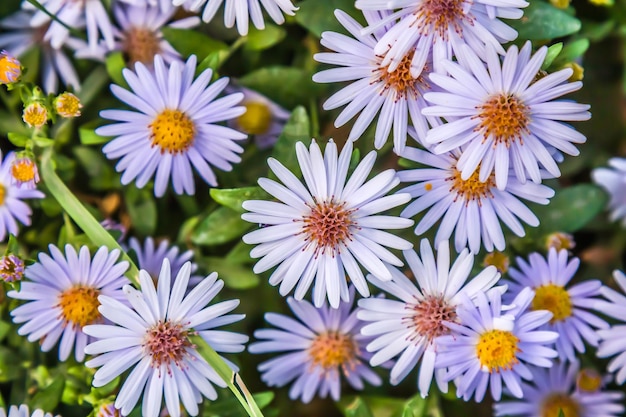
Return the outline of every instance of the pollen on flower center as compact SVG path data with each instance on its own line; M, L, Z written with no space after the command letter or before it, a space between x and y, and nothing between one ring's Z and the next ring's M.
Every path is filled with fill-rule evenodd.
M181 323L174 323L170 321L160 321L147 330L144 340L143 347L150 356L152 367L157 368L164 364L168 367L172 362L180 367L183 359L187 353L187 349L193 346L189 339L190 331L184 328Z
M250 102L243 103L247 111L237 118L237 122L243 131L252 135L258 135L266 133L269 129L271 125L272 115L270 108L264 103L260 102L250 101Z
M140 62L146 65L150 65L154 62L154 58L161 50L159 45L160 41L155 32L149 29L140 27L133 27L126 32L122 47L124 52L127 54L130 63Z
M468 179L463 180L461 176L461 172L454 166L452 176L447 178L446 181L451 181L450 192L456 192L455 202L457 198L462 198L467 203L472 200L477 200L480 206L482 198L494 198L493 194L491 190L495 185L493 174L484 182L479 181L479 169L478 167Z
M480 335L476 348L476 353L483 370L490 372L498 372L502 370L510 370L518 361L516 355L519 350L518 345L519 339L509 331L497 330L491 330Z
M178 110L166 109L159 113L148 127L151 129L151 134L152 146L159 146L161 149L161 153L169 152L171 154L181 153L188 149L193 143L195 136L195 126L193 121L184 113Z
M406 306L411 310L412 314L402 319L415 331L415 337L426 337L430 343L436 338L442 335L449 333L449 329L443 324L443 321L453 322L457 319L456 308L449 303L441 296L434 296L426 296L423 300L419 300L416 304Z
M384 67L380 67L375 70L377 77L374 82L382 81L384 85L383 89L381 95L390 89L396 92L395 100L397 101L403 98L415 98L419 95L419 91L417 87L421 85L424 88L429 88L428 84L422 75L416 78L411 75L411 65L414 51L409 51L403 58L396 69L392 72L388 71L388 66ZM421 73L428 73L428 68L425 67Z
M328 331L317 336L312 342L308 350L311 361L314 366L318 366L324 369L324 371L330 371L335 369L340 366L346 371L353 367L358 350L357 344L351 335L347 334L343 334L336 331Z
M563 417L580 417L580 405L572 398L570 396L563 393L555 393L548 396L541 405L541 417L559 417L562 411Z
M21 64L18 60L13 57L9 55L3 50L0 54L0 84L8 84L13 83L17 81L21 74Z
M491 96L484 104L478 106L479 114L473 117L480 119L480 122L474 131L482 131L484 140L492 136L496 143L504 143L508 146L515 140L521 140L522 133L528 131L528 126L530 122L530 109L518 98L514 95L510 94L499 94Z
M100 318L100 314L98 308L100 304L97 299L100 292L99 290L91 287L78 286L74 286L62 292L59 296L59 300L58 305L61 310L61 315L65 322L70 323L74 326L81 328L86 325L94 323Z
M547 310L553 313L553 318L549 321L552 323L565 320L572 315L572 304L571 299L567 291L561 286L553 284L548 284L535 288L535 294L531 306L532 310Z
M434 32L439 37L445 40L448 40L448 29L454 29L458 34L462 34L462 23L464 20L471 24L473 23L473 18L465 13L466 0L423 0L414 13L416 17L416 28L420 34L425 35Z
M355 223L352 219L353 210L346 210L344 207L345 203L338 203L332 201L319 203L312 207L310 213L303 217L304 226L301 233L306 235L306 241L316 245L315 253L323 252L328 249L334 255L338 249L340 243L351 239L352 234L350 229Z
M34 181L36 176L36 165L31 159L27 158L21 158L14 161L11 167L11 174L16 181L23 183Z

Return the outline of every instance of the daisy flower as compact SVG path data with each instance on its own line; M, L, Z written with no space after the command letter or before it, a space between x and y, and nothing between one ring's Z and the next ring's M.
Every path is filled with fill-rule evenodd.
M21 64L18 59L8 53L3 49L0 53L0 84L10 84L14 83L19 80L22 73L22 68Z
M10 406L8 414L4 408L0 407L0 417L52 417L52 413L47 413L40 409L35 409L31 414L27 405L23 404L18 407L14 405Z
M124 261L117 262L120 255L119 249L110 251L105 247L100 247L92 257L87 246L82 246L78 252L69 243L65 248L65 255L55 245L49 245L50 254L40 253L37 262L27 267L19 291L9 291L7 295L12 298L29 301L11 311L11 315L15 323L24 323L18 330L18 334L27 335L30 343L41 339L41 350L45 352L50 351L60 339L59 350L59 360L66 361L74 349L76 361L82 362L85 356L84 349L89 342L89 338L82 328L88 324L103 322L103 316L97 311L100 304L98 297L102 295L122 300L124 296L120 288L129 281L123 275L128 268L128 262Z
M13 183L20 188L31 189L35 189L37 184L40 180L38 169L34 160L28 156L19 156L21 157L16 157L11 165L11 175L13 179Z
M607 329L602 329L597 331L600 341L596 354L600 358L615 357L609 362L608 369L609 372L617 372L616 377L616 382L621 385L626 381L626 340L625 336L626 324L626 311L624 307L626 304L626 297L617 291L604 285L600 291L602 296L608 301L597 301L594 306L597 311L617 320L620 322ZM612 275L622 292L626 292L626 275L621 271L615 270Z
M56 0L39 0L39 4L67 26L63 25L56 20L52 20L50 15L39 9L29 2L24 0L22 4L22 9L35 11L29 25L34 28L49 24L42 39L47 42L55 49L59 49L70 36L69 27L79 29L86 28L87 36L90 47L95 48L101 36L109 48L113 49L113 31L109 16L101 0L84 0L78 1Z
M426 134L426 143L433 146L434 153L444 153L463 146L463 152L457 164L464 181L479 171L479 180L485 182L494 171L497 188L504 190L510 176L508 168L512 167L518 182L525 183L528 177L535 183L541 183L541 168L546 169L554 178L561 175L553 154L556 149L572 156L579 153L574 144L585 142L586 137L564 122L590 119L589 105L554 99L583 87L581 82L567 82L573 70L569 67L538 79L548 49L544 45L531 58L531 43L527 41L521 51L514 45L510 47L502 61L493 47L487 47L486 66L475 52L465 45L457 57L459 62L445 61L441 64L450 75L431 74L429 79L443 91L426 93L425 98L432 106L422 110L425 115L455 119L446 124L435 127Z
M500 400L503 384L513 396L519 398L523 396L521 379L530 380L533 376L527 364L542 367L552 367L551 359L557 356L557 352L549 346L558 338L558 333L544 330L536 330L551 319L552 313L545 310L526 312L535 294L528 287L517 295L510 306L502 306L501 293L494 288L486 293L478 292L473 302L464 295L456 311L458 323L446 322L452 333L441 336L437 341L440 348L435 365L436 368L447 368L446 380L454 380L457 387L457 397L462 397L466 401L473 397L478 402L482 401L489 384L492 397L496 401Z
M40 61L40 74L43 90L48 94L58 92L60 84L76 91L80 90L80 80L71 60L66 56L65 47L73 49L82 47L83 42L71 37L66 39L63 45L58 48L53 48L49 41L44 41L43 36L49 23L45 23L41 26L31 27L30 22L34 12L21 10L0 20L0 28L4 29L0 35L0 49L5 49L13 56L20 57L33 48L39 48L41 52Z
M0 241L4 241L8 233L15 235L19 233L18 222L29 227L31 222L32 209L22 200L29 199L41 199L45 195L40 191L26 187L22 188L16 181L12 173L12 168L16 159L15 153L9 152L0 165ZM2 154L0 150L0 159L2 158Z
M293 16L298 8L294 6L290 0L171 0L175 6L182 6L193 12L197 12L204 6L202 13L202 21L209 22L213 19L221 5L224 3L224 22L226 27L230 28L234 26L236 21L237 29L240 35L244 36L248 34L249 24L250 19L257 29L265 29L265 24L261 5L276 24L282 24L285 20L283 14Z
M252 343L248 349L251 353L265 353L282 352L279 356L261 363L258 368L262 374L261 379L269 386L282 387L294 380L288 394L292 400L299 399L305 403L310 402L315 395L324 398L330 395L337 402L340 398L342 374L353 389L362 390L365 382L378 387L382 383L381 379L367 364L365 346L369 338L362 336L359 332L363 324L357 317L357 309L352 309L353 302L341 302L338 308L331 308L326 304L317 309L307 300L298 301L290 297L286 301L298 320L281 314L265 313L265 320L278 329L263 329L255 331L254 335L259 341Z
M137 238L130 238L129 243L129 248L134 251L137 258L137 267L144 270L153 278L154 283L158 279L164 258L169 261L171 269L171 275L176 276L185 263L191 261L194 252L191 249L181 253L178 247L171 245L168 240L163 240L157 245L152 237L147 237L142 245ZM198 275L193 275L198 268L197 264L192 262L190 272L190 283L194 285L205 277Z
M400 383L417 364L421 360L418 382L419 391L423 397L427 396L434 376L441 392L447 392L444 369L438 369L435 375L434 365L438 354L437 337L450 333L444 322L457 322L456 309L462 294L471 299L493 287L500 277L495 267L491 266L484 269L468 282L474 262L474 256L465 248L450 267L449 243L445 240L437 246L437 259L427 239L422 239L420 249L421 258L414 250L404 251L404 255L418 286L401 271L391 267L392 279L386 282L378 280L374 277L368 277L369 281L385 292L392 295L397 299L371 298L359 300L358 304L361 309L358 314L358 318L369 323L362 328L361 333L374 338L367 346L368 352L375 352L369 363L374 367L399 355L391 371L390 382L394 385Z
M527 287L533 289L535 294L531 304L531 310L547 310L553 313L552 319L543 327L560 334L555 346L560 357L574 362L577 353L585 353L584 341L595 347L598 347L598 337L594 330L608 328L608 324L589 311L599 299L593 297L599 296L602 282L598 280L589 280L573 285L568 285L579 267L580 261L577 257L568 261L568 251L564 249L559 251L551 247L546 259L538 253L529 254L528 262L519 257L515 260L519 269L512 267L509 271L510 281L504 282L509 285L505 297L510 294L510 298Z
M423 75L415 77L411 74L411 61L414 53L407 53L395 71L390 71L389 64L383 64L384 56L375 52L375 46L380 38L391 25L384 26L373 34L362 35L363 28L357 21L341 10L335 10L335 16L353 37L333 32L322 32L321 45L335 52L316 53L313 58L319 62L335 65L340 67L321 71L313 76L313 80L320 83L353 82L330 97L323 105L325 110L330 110L346 105L335 121L335 126L340 127L360 113L354 124L348 137L350 141L357 140L372 123L378 113L375 135L374 145L378 150L385 144L393 128L394 151L398 154L402 154L406 142L409 120L415 128L418 140L423 140L430 125L437 125L441 123L434 117L424 117L420 111L428 105L423 98L424 93L430 90L430 85ZM386 19L387 14L376 12L365 12L364 17L371 26Z
M410 50L415 50L411 64L415 77L421 72L428 57L432 56L435 72L442 72L441 61L457 55L461 45L468 45L484 58L486 46L490 46L500 53L505 54L501 44L514 40L517 36L517 32L499 19L520 19L524 13L521 9L529 4L523 0L398 0L357 0L355 6L363 10L396 10L385 23L400 18L379 40L374 50L377 55L385 55L382 65L389 65L389 71L395 71L401 64ZM370 31L381 27L381 23L373 26Z
M487 251L497 250L502 251L506 244L500 221L518 236L525 236L525 231L520 220L535 228L539 224L539 220L519 199L523 199L545 205L554 194L553 190L544 185L531 183L522 184L512 174L504 190L497 189L493 174L485 182L481 182L476 173L464 180L458 167L459 151L438 155L415 148L407 148L403 157L427 166L422 168L399 171L398 175L401 181L415 183L399 191L409 193L415 200L404 209L401 215L407 217L426 211L414 230L416 235L422 235L441 219L435 239L435 245L450 238L453 232L456 250L460 251L468 246L473 253L478 253L482 244Z
M269 167L284 185L266 178L258 179L259 186L281 202L251 200L243 202L243 208L251 212L241 215L244 220L266 226L242 236L245 243L257 245L249 254L254 258L262 258L254 267L254 273L261 273L279 264L268 280L272 286L280 284L280 294L284 296L295 288L295 299L302 300L314 280L313 301L320 308L327 297L332 308L338 308L340 299L350 301L346 275L363 297L370 296L361 266L382 280L391 280L391 273L383 262L402 267L402 262L384 246L401 250L410 249L412 244L397 236L379 229L402 229L412 225L412 221L400 217L379 215L384 211L405 203L411 198L408 194L385 195L399 183L395 170L388 169L366 182L376 159L376 152L372 151L363 158L348 180L348 171L353 145L348 141L338 156L336 144L330 140L323 155L317 143L313 140L308 150L302 142L296 143L296 154L306 185L274 158L268 158Z
M167 64L181 60L181 56L163 36L161 29L165 27L184 29L193 28L200 23L199 17L189 17L179 18L174 15L180 10L170 4L165 10L158 5L149 4L145 2L134 5L116 2L113 7L113 14L116 25L113 26L113 34L115 41L114 46L111 50L102 41L95 49L90 47L77 51L76 56L95 59L103 61L107 53L111 51L120 51L124 53L130 66L139 61L148 67L152 67L155 55L159 54Z
M87 325L83 331L98 340L85 347L86 354L99 355L85 363L88 367L99 368L94 375L93 387L104 386L132 367L132 371L126 376L115 401L115 406L125 417L132 411L143 391L142 416L157 417L160 413L163 396L168 414L173 417L181 416L181 404L190 415L196 416L203 396L211 400L218 398L213 384L226 388L225 382L197 351L189 336L198 335L219 352L241 352L248 337L240 334L214 329L243 319L245 315L224 315L238 306L240 300L230 300L207 306L223 287L223 281L217 279L217 274L213 273L204 279L186 296L191 270L191 263L185 263L176 276L172 287L170 263L165 259L160 273L156 290L152 278L145 270L141 270L139 276L141 291L125 284L123 291L131 308L113 298L103 295L99 297L101 314L114 324ZM232 368L238 370L234 364L229 363Z
M604 189L609 195L610 199L608 205L608 209L611 210L610 219L612 221L620 220L622 225L626 227L626 158L614 157L608 161L610 168L597 168L591 171L591 176L594 182Z
M123 75L133 92L112 84L111 90L115 96L136 110L105 110L100 113L101 117L117 122L96 129L96 134L116 137L102 148L108 159L122 158L116 166L117 171L122 172L121 182L125 185L134 180L138 188L143 188L152 177L156 177L154 188L156 197L164 196L170 177L176 194L195 194L195 188L192 165L209 185L217 186L217 179L210 165L229 172L233 163L239 162L243 148L234 141L246 139L244 134L223 126L216 124L239 116L245 112L245 108L237 105L244 96L239 93L216 99L228 83L228 78L221 78L209 86L213 70L206 69L194 80L196 57L192 55L185 64L174 62L167 68L161 55L154 57L154 73L150 72L144 64L136 63L134 72L124 68Z
M601 379L599 375L590 382L595 386L591 390L589 386L581 386L578 382L587 370L581 370L577 360L570 363L560 362L548 369L534 367L530 368L532 374L531 383L522 382L521 387L524 395L518 400L511 400L499 402L494 405L494 412L496 417L512 416L535 417L558 417L561 410L565 417L617 417L622 415L624 407L621 403L623 392L606 391L601 388Z
M23 260L17 256L13 254L8 254L1 257L0 260L0 280L9 283L17 282L22 280L24 273L25 269L25 265Z
M232 87L226 91L243 93L244 97L241 104L246 108L246 112L240 116L228 122L229 126L254 137L254 141L259 149L266 149L273 146L282 132L286 123L290 116L289 112L263 95L255 91L242 87Z

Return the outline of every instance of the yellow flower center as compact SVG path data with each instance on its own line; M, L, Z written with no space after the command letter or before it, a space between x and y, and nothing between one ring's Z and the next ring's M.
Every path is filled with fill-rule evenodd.
M495 251L487 254L484 259L483 264L485 266L495 266L501 274L506 273L509 267L510 263L509 257L504 253Z
M59 294L58 306L61 308L61 315L66 323L70 323L74 326L81 328L89 324L96 322L100 317L98 310L99 304L98 300L99 290L91 287L75 286Z
M496 143L504 143L508 146L517 139L521 141L522 132L528 132L528 126L530 122L530 109L518 98L511 94L497 94L492 96L483 104L478 106L479 114L473 117L480 119L480 122L474 131L483 131L484 140L492 136Z
M572 304L571 299L567 291L561 286L553 284L548 284L535 288L535 295L531 305L532 310L547 310L553 313L553 316L549 323L555 324L555 322L562 321L571 316L572 312Z
M47 110L44 106L39 103L35 102L30 104L24 109L23 114L23 121L28 124L29 127L33 127L37 128L41 127L46 123L47 119Z
M272 118L272 114L269 106L264 103L251 101L244 103L246 110L246 112L237 118L237 122L244 132L251 135L260 135L265 133L270 129Z
M318 335L312 342L308 350L309 356L313 365L323 368L325 372L333 370L340 366L346 371L352 368L356 364L354 363L358 350L357 345L351 335L342 334L336 331L331 331Z
M558 251L564 249L569 250L575 248L575 242L573 237L571 234L560 232L556 232L551 234L546 237L546 247L548 250L553 247Z
M579 371L576 381L576 385L578 390L588 392L597 392L601 388L602 384L602 377L598 372L593 369L586 368Z
M21 63L15 58L4 53L0 53L0 84L8 84L13 83L17 81L21 74Z
M404 56L396 69L389 73L388 66L384 67L380 67L376 70L377 76L375 82L382 81L384 84L383 90L381 94L390 89L396 92L395 101L404 98L408 98L415 99L419 94L418 85L425 89L430 87L422 75L415 78L411 75L411 62L415 51L411 51ZM425 67L421 73L428 73L428 68ZM378 57L382 60L383 57Z
M170 321L160 321L156 324L146 331L143 347L151 357L152 367L157 368L164 364L169 367L172 362L181 367L183 358L187 355L187 348L194 346L189 339L190 331L186 329L179 323L174 323Z
M462 23L464 20L469 24L473 24L473 19L464 13L464 0L423 0L420 4L414 14L416 17L416 28L420 34L425 35L434 32L437 36L446 40L448 39L448 31L452 30L461 35L463 31Z
M161 149L161 153L168 152L172 154L180 153L186 151L193 143L195 136L195 126L192 120L184 113L178 110L166 109L156 116L152 123L148 126L151 130L151 134L152 146L159 146Z
M462 180L461 173L456 167L453 167L452 176L445 180L452 182L450 189L450 192L456 192L457 196L454 199L462 198L467 204L473 200L477 200L480 206L482 198L494 198L491 189L496 186L493 174L484 182L479 181L479 176L480 166L474 172L467 180Z
M155 55L161 52L160 41L155 32L149 29L140 27L133 27L126 32L122 47L123 51L127 54L130 63L140 62L146 65L153 65Z
M437 337L449 333L449 329L443 324L443 321L455 322L457 317L455 306L450 305L442 296L426 296L424 299L409 307L412 311L410 316L403 318L403 321L408 321L408 325L415 331L415 337L426 337L430 343Z
M541 407L541 417L558 417L562 411L563 417L580 417L580 405L572 398L570 396L563 393L554 393L547 397L544 401Z
M514 365L518 363L516 355L519 350L518 345L519 339L509 331L495 330L484 332L480 337L476 347L476 353L482 368L491 372L498 372L502 370L508 370L512 369Z
M55 107L58 114L63 117L67 118L71 118L80 116L81 114L82 105L78 97L71 93L65 92L58 96L55 101Z
M31 160L27 158L23 158L21 159L15 160L11 167L11 174L16 181L23 183L35 181L37 172L35 163Z
M6 189L4 185L0 184L0 206L4 205L5 198L6 196Z
M319 203L312 207L310 213L303 217L304 226L301 233L306 235L305 240L310 243L316 245L316 253L320 251L323 253L326 249L330 250L334 255L338 249L340 243L351 239L351 234L350 227L356 223L352 220L352 214L353 210L346 210L344 207L345 203L337 203L331 200L330 202Z

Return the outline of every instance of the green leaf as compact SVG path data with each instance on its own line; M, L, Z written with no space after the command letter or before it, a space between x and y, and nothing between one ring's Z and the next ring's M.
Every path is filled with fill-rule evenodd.
M110 140L110 137L102 136L95 133L95 130L98 126L98 121L93 121L84 125L79 128L79 136L81 144L86 145L98 145L106 143Z
M347 417L373 417L373 415L369 408L365 403L362 398L357 396L357 397L343 409L344 415Z
M575 60L583 55L589 47L590 43L588 39L579 39L569 43L564 46L562 51L554 61L552 66L555 70L561 68L562 66Z
M17 147L23 148L30 139L30 138L24 135L12 132L8 132L7 136L10 142Z
M250 257L250 252L254 245L249 245L242 241L241 241L227 254L225 259L232 263L243 264L251 263L255 260Z
M246 49L258 51L267 49L275 45L284 39L286 35L286 30L281 27L271 24L265 24L265 29L261 30L251 27L247 36L248 38L245 47Z
M357 11L354 6L354 0L305 0L298 3L299 9L295 16L295 20L302 26L319 38L323 31L331 31L345 33L345 29L337 20L334 16L334 10L340 9L349 13L354 18L362 23L365 23L362 14Z
M591 184L580 184L560 190L547 206L537 206L535 213L541 222L537 232L548 233L556 231L565 232L574 232L582 228L604 209L608 198L605 192L598 186Z
M107 70L100 66L91 71L89 75L81 85L81 90L76 93L81 102L84 107L87 107L93 100L98 98L103 87L109 84L110 80L107 74Z
M209 258L204 258L206 270L217 272L219 276L224 282L227 287L242 290L253 288L259 285L260 279L249 267L234 263L228 260L216 257L207 257Z
M105 62L107 71L112 81L116 84L125 88L129 88L123 76L123 69L126 68L126 63L123 56L122 52L113 52L108 55Z
M266 200L271 197L260 187L256 186L257 187L249 187L230 189L218 189L214 188L210 190L211 197L219 204L241 213L247 212L242 207L242 203L247 200Z
M228 45L220 41L213 39L206 35L198 31L186 29L181 29L169 27L165 27L161 29L164 37L182 56L197 55L199 62L212 53L223 50L228 50Z
M65 384L65 379L63 375L57 375L49 386L38 392L35 395L32 400L32 407L35 409L50 410L54 410L60 402L63 392Z
M402 417L421 417L425 416L427 408L428 400L424 398L423 399L419 393L410 399L405 403L404 408L402 413Z
M84 146L75 146L72 150L77 160L86 172L89 178L91 187L97 190L106 190L118 188L120 187L119 179L111 166L100 151L90 147Z
M324 85L312 82L312 73L299 68L291 67L274 66L272 67L267 67L251 72L239 79L239 84L256 91L266 96L284 107L289 109L301 105L305 105L309 103L311 99L322 95L328 88Z
M225 398L221 395L215 402L208 403L203 415L205 417L247 417L247 414L242 410L237 408L237 401L233 397ZM254 394L253 397L260 409L262 409L269 405L274 398L274 393L270 391Z
M157 224L157 209L155 200L151 190L147 189L138 189L134 186L128 186L125 191L125 201L131 221L133 227L139 234L149 236L153 235Z
M280 162L288 169L296 175L300 173L299 165L297 160L295 146L297 142L301 141L308 146L311 141L310 120L304 107L300 106L295 108L286 124L275 145L271 156Z
M560 42L549 47L544 61L541 67L542 70L547 70L550 66L554 60L561 52L563 48L563 44L564 43Z
M547 40L570 35L579 31L581 27L581 21L564 11L555 7L548 3L538 0L530 1L530 5L524 9L524 16L518 20L505 20L509 25L518 31L518 38L532 40Z
M191 235L192 242L198 245L217 245L225 243L241 237L246 231L252 227L251 224L241 219L239 213L226 207L220 207L203 219Z

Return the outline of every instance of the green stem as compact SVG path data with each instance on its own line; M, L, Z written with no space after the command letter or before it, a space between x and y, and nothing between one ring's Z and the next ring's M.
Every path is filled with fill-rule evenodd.
M233 371L207 342L199 336L195 335L190 337L191 341L196 347L201 356L206 360L226 383L228 387L238 400L249 416L254 417L263 417L262 413L249 391L238 374Z
M138 279L138 270L134 263L118 243L99 223L73 194L58 176L55 171L53 164L52 155L53 150L51 146L44 151L41 160L41 170L42 176L51 194L58 202L65 211L72 219L86 234L94 244L105 246L111 250L116 249L120 250L123 259L129 262L129 269L126 274L130 281L139 288L140 285Z

